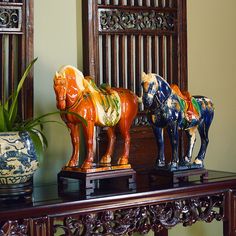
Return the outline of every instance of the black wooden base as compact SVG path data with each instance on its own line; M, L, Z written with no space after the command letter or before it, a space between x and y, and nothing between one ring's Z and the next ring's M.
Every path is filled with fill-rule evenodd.
M208 172L206 169L202 168L203 169L193 169L185 170L171 171L167 169L155 169L150 172L150 178L152 181L158 178L159 177L166 178L169 182L176 183L187 181L188 181L190 176L199 176L200 180L203 181L207 180L208 178Z
M82 173L80 169L72 168L74 169L62 169L58 174L58 184L59 188L58 189L59 193L63 193L65 187L64 182L65 178L75 179L80 181L80 192L88 196L94 193L95 189L99 189L101 187L102 181L106 179L111 181L112 183L114 180L114 184L109 185L109 189L116 186L115 181L115 179L124 178L127 184L126 185L127 190L132 190L136 189L136 173L132 168L124 169L118 169L106 171L90 172L86 172L82 171Z
M0 200L29 200L32 198L33 186L33 179L30 180L24 183L16 184L0 184Z

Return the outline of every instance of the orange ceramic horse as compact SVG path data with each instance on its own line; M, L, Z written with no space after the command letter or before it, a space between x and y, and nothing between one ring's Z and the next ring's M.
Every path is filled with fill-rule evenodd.
M72 114L64 114L62 118L71 131L71 137L73 148L73 153L71 158L67 165L71 167L78 166L79 146L79 128L82 123L87 151L86 157L81 167L83 169L91 168L94 160L93 142L94 134L94 126L108 127L107 131L108 137L108 146L106 152L100 161L100 163L109 164L113 153L115 140L115 127L118 126L124 139L124 149L122 154L118 161L118 165L128 164L128 160L130 147L130 135L129 130L138 110L138 100L137 96L127 89L119 88L110 88L109 86L97 87L91 77L84 77L80 71L74 67L70 66L63 66L56 74L54 80L54 89L56 94L57 108L61 110L65 110L76 113L83 117L87 121L87 125L83 124L77 117Z

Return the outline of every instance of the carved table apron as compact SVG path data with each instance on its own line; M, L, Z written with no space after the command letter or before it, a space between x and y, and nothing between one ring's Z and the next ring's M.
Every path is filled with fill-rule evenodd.
M189 226L198 221L210 222L213 220L222 220L224 225L224 236L236 236L236 174L216 171L209 171L209 178L207 182L201 183L198 179L191 178L189 182L176 184L151 183L145 173L139 173L137 176L137 188L136 192L130 192L102 193L89 199L84 196L79 195L77 190L78 183L73 182L68 184L72 187L68 192L63 195L58 195L57 184L39 186L35 186L31 201L19 205L19 201L13 202L0 202L0 235L53 235L60 232L60 235L132 235L134 232L147 233L151 230L155 231L155 235L168 235L168 229L180 223L184 226Z

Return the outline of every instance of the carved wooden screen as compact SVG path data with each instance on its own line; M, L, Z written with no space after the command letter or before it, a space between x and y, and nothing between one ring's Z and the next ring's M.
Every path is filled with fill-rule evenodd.
M84 41L83 45L84 51L84 73L92 75L98 84L104 83L108 83L116 87L124 87L130 89L138 95L142 95L140 83L142 71L147 72L154 72L159 74L165 78L170 83L175 83L179 85L181 89L187 89L187 61L186 12L186 0L83 0L83 23L84 27L83 31ZM140 111L131 131L131 147L130 160L132 164L138 168L140 166L152 166L156 155L156 146L151 128L147 124L145 116L142 112L142 106L140 106ZM97 132L97 142L98 156L101 156L104 151L106 139L102 132ZM116 150L116 155L120 150L120 144L118 144ZM179 149L183 152L183 146Z
M0 2L0 65L1 63L0 72L0 82L1 86L0 93L0 98L3 102L13 91L16 86L17 82L20 78L26 67L32 59L33 53L33 0L5 0ZM19 105L20 112L24 118L32 117L33 113L33 83L32 72L26 82L21 94L21 99Z

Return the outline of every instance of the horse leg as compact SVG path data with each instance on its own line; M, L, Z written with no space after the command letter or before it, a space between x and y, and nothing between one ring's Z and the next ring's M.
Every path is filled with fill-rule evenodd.
M204 123L204 120L202 123L201 121L198 127L198 130L200 135L201 141L201 146L198 154L196 158L195 159L194 164L198 165L200 167L204 167L204 163L203 163L205 156L207 147L209 142L208 135L209 126Z
M198 130L200 135L201 141L201 146L198 154L196 158L195 159L193 164L195 164L199 167L201 168L204 167L204 160L207 148L209 141L208 136L208 132L212 122L214 115L214 109L213 105L211 101L204 97L201 97L200 100L197 99L198 102L201 107L201 117L199 121Z
M87 152L86 157L81 167L83 169L88 169L92 167L93 161L94 159L93 144L94 126L94 122L92 121L88 121L87 124L87 126L83 125L83 127L84 133Z
M165 162L164 149L164 141L163 132L163 128L159 128L158 126L154 126L153 124L153 131L155 136L158 149L158 154L156 162L156 167L161 167L165 166Z
M118 165L121 165L128 164L129 153L130 149L130 135L129 131L124 131L120 133L122 134L122 136L124 139L124 148L123 153L119 159L118 161Z
M79 125L77 124L67 123L67 125L70 130L70 134L73 148L73 152L71 157L68 163L67 162L67 166L72 167L77 166L78 164L79 148L80 143L79 142Z
M183 165L190 163L191 161L193 150L196 140L196 136L197 126L191 128L187 130L186 129L186 133L188 141L187 151L183 161L184 161Z
M114 149L114 144L116 140L115 131L115 127L108 127L107 133L108 137L108 146L106 152L100 161L100 163L105 164L109 164L111 163L111 159Z
M177 122L174 122L168 126L167 129L169 136L171 144L172 150L172 155L170 167L172 170L172 168L176 169L178 166L178 160L179 162L178 153L178 143L179 139L178 130L178 126Z
M124 146L123 153L119 159L118 161L118 165L121 165L128 164L128 160L130 148L130 135L129 130L131 125L131 121L129 125L129 122L127 120L121 119L119 123L119 126L121 134L124 140Z

